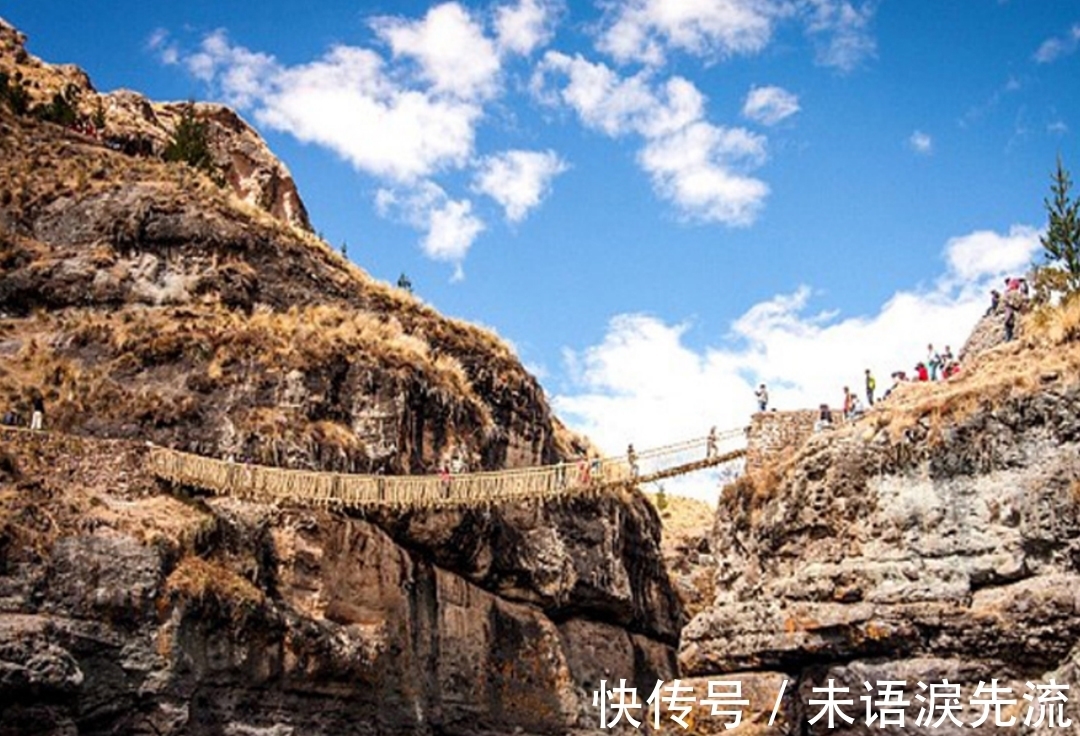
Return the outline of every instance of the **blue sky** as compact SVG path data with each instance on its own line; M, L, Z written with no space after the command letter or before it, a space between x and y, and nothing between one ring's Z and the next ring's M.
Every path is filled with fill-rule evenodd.
M79 63L102 90L130 87L157 99L216 99L236 105L292 170L318 231L376 277L392 281L404 270L421 297L446 313L488 325L514 344L568 421L614 451L632 439L642 446L746 420L757 381L768 381L781 408L837 401L843 384L858 385L864 366L884 377L923 358L928 341L958 347L985 303L987 289L1036 253L1054 158L1079 172L1080 2L893 0L644 0L604 4L523 0L488 3L220 3L63 3L46 0L5 0L0 13L30 36L29 50L48 61Z

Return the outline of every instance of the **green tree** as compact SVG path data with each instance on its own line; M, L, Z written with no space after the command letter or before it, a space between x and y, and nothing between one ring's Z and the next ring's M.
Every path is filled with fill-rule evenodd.
M217 180L218 174L210 149L209 125L207 121L199 120L195 113L194 104L189 102L183 109L179 120L175 126L172 139L164 150L163 156L166 161L180 161L205 172Z
M1057 279L1043 277L1050 282L1058 281L1058 289L1068 294L1080 292L1080 201L1073 201L1069 193L1072 183L1069 174L1058 157L1056 171L1052 176L1051 197L1043 200L1049 216L1047 231L1040 239L1043 247L1046 264L1043 270L1051 269L1061 271Z

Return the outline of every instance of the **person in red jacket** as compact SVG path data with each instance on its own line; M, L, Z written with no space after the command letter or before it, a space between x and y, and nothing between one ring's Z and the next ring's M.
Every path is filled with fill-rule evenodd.
M927 367L924 362L919 362L915 367L916 372L918 381L929 381L929 373Z

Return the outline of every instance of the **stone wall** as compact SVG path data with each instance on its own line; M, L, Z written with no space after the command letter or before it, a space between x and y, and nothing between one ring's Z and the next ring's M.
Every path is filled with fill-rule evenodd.
M760 412L752 416L748 437L745 468L748 473L757 472L773 464L802 445L813 432L814 425L819 416L819 410L815 409ZM842 410L832 409L832 418L834 423L843 422Z

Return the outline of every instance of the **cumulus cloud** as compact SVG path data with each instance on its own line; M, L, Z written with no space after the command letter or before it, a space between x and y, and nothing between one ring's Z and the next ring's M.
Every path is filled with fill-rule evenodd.
M870 29L878 2L871 0L858 4L843 0L801 0L801 8L806 21L806 30L816 46L815 56L818 64L835 68L848 73L876 54L876 41Z
M481 163L474 182L474 189L491 197L503 207L508 221L519 222L525 218L530 211L539 205L550 188L551 181L566 170L567 164L553 151L540 152L513 150L485 158Z
M476 136L487 106L503 94L506 56L530 54L550 41L560 6L556 0L520 0L495 7L485 20L455 1L434 5L420 18L384 15L371 19L370 26L383 49L339 44L310 62L291 65L233 42L223 29L205 35L196 48L182 52L164 29L153 33L147 44L166 63L179 63L224 101L251 114L262 125L330 150L361 172L375 178L383 188L376 209L423 231L422 248L429 256L458 264L485 226L468 200L449 196L434 180L488 161L487 177L493 159L477 156ZM500 201L511 219L519 219L539 203L558 166L549 158L513 160L518 169L502 171L505 180L515 171L517 176Z
M526 55L549 43L554 33L554 26L559 9L559 4L544 0L521 0L516 5L497 7L494 22L498 47L505 53L509 52Z
M171 39L168 31L163 28L157 28L151 33L146 42L146 48L157 56L162 63L170 66L177 65L180 61L180 52L176 43Z
M720 127L704 120L704 97L692 83L678 76L657 84L646 71L625 78L602 63L591 62L578 55L571 57L558 52L547 52L533 79L534 92L548 103L565 105L576 113L584 125L616 138L635 134L644 140L637 161L651 177L655 191L676 206L686 219L740 226L752 223L768 194L768 186L746 173L765 160L765 139L744 129Z
M1037 63L1044 64L1051 63L1061 58L1075 53L1080 43L1080 24L1074 24L1067 32L1060 36L1047 39L1039 46L1033 57Z
M651 175L655 187L665 198L678 204L685 217L707 222L720 222L737 226L749 225L754 221L768 193L768 186L759 180L736 173L735 166L739 164L758 165L764 158L764 138L740 129L726 129L698 121L672 134L650 140L639 156L641 167Z
M776 17L782 13L783 3L758 0L722 0L700 1L678 0L633 0L619 4L597 41L597 47L621 63L632 61L653 65L663 64L669 48L701 56L725 58L735 55L755 53L763 49L771 38Z
M449 197L443 189L432 182L423 182L417 185L396 190L387 188L380 189L376 196L376 205L380 216L398 220L426 233L421 244L426 255L436 260L453 263L455 267L455 280L460 280L463 276L462 262L475 239L484 229L484 223L473 213L471 201L465 200L455 200Z
M916 130L908 138L907 142L911 150L919 154L926 155L932 153L933 145L932 137L922 131Z
M1004 274L1014 274L1024 271L1041 247L1039 232L1031 227L1015 225L1004 235L988 230L976 231L964 236L950 239L946 246L946 259L951 272L963 283L982 280Z
M753 87L748 94L743 107L742 114L749 119L769 126L774 125L795 114L799 111L800 107L797 96L780 87L774 86Z
M711 61L759 53L768 47L779 24L791 20L801 23L815 47L815 60L820 64L850 71L876 52L876 43L870 29L876 10L877 1L854 3L849 0L631 0L613 5L597 39L597 48L621 64L638 63L654 67L663 65L672 51L690 54Z
M878 308L856 316L812 308L818 297L806 286L753 305L730 325L728 333L701 350L690 347L685 337L694 327L688 323L670 324L652 315L630 314L614 316L601 343L579 350L565 350L570 386L553 398L555 408L574 429L586 432L608 454L620 454L630 441L639 449L705 434L712 424L723 429L745 425L754 407L753 389L760 382L768 383L772 405L782 409L814 407L824 402L838 405L845 385L861 392L864 368L872 368L883 391L893 370L908 370L925 355L927 343L958 350L988 303L988 293L1005 275L1021 272L1040 247L1038 231L1018 224L1005 233L978 231L948 240L943 251L945 269L932 285L899 291ZM705 475L669 489L716 499L716 478Z
M205 37L197 52L185 56L184 63L193 75L215 86L225 101L242 109L252 109L259 123L332 150L361 171L401 183L419 179L448 167L463 167L473 152L475 127L483 109L476 103L456 97L438 95L424 89L406 87L397 82L380 55L368 49L338 45L315 61L287 68L270 56L233 44L222 30Z
M410 57L419 64L422 78L430 82L433 91L468 100L490 96L494 92L501 65L494 43L485 36L482 26L459 4L451 2L432 7L423 19L414 21L398 17L385 16L374 19L371 24L376 33L388 43L396 57Z

